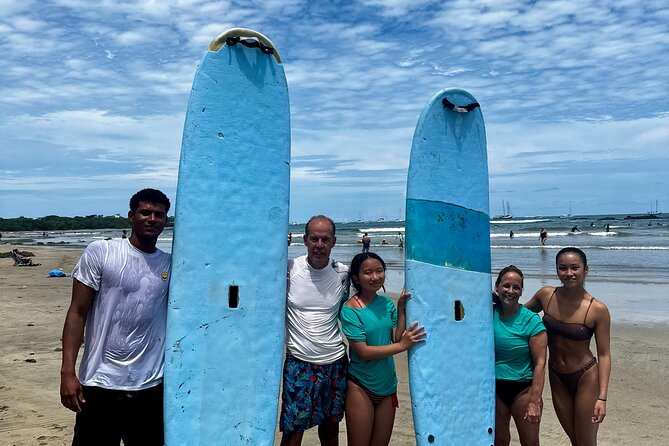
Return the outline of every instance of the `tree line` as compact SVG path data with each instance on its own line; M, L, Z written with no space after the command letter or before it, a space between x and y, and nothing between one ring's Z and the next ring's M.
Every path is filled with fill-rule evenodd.
M36 218L19 217L15 218L0 218L0 232L5 231L9 232L18 231L22 232L29 231L60 231L90 229L130 229L130 224L126 218L117 216L89 215L85 216L65 217L53 215ZM173 226L174 222L174 217L169 217L166 226Z

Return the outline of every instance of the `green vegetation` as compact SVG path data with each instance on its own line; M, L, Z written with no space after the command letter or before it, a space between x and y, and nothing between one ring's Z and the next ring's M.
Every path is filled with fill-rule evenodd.
M130 224L126 217L112 216L94 215L71 217L64 217L52 215L34 219L23 217L4 219L0 217L0 232L5 231L9 232L14 231L50 231L57 230L61 231L70 230L95 229L130 229ZM174 217L168 217L168 221L166 226L171 227L174 223Z

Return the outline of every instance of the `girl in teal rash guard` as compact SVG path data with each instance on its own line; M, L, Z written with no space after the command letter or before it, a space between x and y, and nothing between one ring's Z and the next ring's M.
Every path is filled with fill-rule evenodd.
M341 316L342 329L349 341L350 355L345 410L348 444L352 446L387 445L390 441L398 401L396 396L397 382L394 362L392 356L408 349L416 343L424 341L425 333L422 326L418 327L416 321L406 330L406 299L411 295L403 290L397 304L397 310L391 300L383 295L377 295L378 291L384 288L386 266L381 257L371 252L357 254L352 260L349 272L350 278L356 292L342 307Z
M542 395L544 384L547 342L547 335L543 324L538 315L518 303L522 294L523 284L523 274L517 267L510 265L500 271L496 281L494 298L496 303L493 313L493 324L495 341L496 415L495 446L506 446L510 444L510 421L513 416L522 446L539 446L539 428L542 412Z

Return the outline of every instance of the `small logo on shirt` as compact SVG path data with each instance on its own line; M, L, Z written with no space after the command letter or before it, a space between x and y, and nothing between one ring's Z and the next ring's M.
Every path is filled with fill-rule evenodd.
M161 274L161 277L163 281L167 281L168 279L168 273L167 271L163 271Z

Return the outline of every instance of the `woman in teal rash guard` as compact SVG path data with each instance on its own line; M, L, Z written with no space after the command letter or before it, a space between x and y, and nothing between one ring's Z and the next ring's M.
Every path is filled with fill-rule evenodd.
M406 330L406 303L409 293L402 291L396 307L389 298L383 295L377 295L378 291L384 288L386 266L381 257L371 252L357 254L352 260L349 275L356 292L342 307L341 316L342 329L349 341L350 349L350 357L345 408L348 444L352 446L386 445L390 442L396 409L398 405L396 392L397 382L393 355L408 349L417 343L424 341L425 333L422 326L418 327L416 321Z
M544 383L547 342L547 334L542 322L538 315L518 303L523 289L523 274L517 267L510 265L500 271L495 284L493 322L495 341L496 407L496 419L495 446L506 446L510 444L510 421L513 416L522 446L539 445L539 428L543 406L542 395Z

